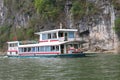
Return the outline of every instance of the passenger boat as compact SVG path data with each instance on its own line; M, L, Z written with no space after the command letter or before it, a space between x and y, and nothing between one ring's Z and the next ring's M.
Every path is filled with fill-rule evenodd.
M7 56L10 57L84 57L85 55L80 49L83 42L82 40L76 37L77 29L56 29L52 30L39 32L34 33L38 35L39 35L39 41L35 42L37 41L12 41L6 43L8 43L8 47Z

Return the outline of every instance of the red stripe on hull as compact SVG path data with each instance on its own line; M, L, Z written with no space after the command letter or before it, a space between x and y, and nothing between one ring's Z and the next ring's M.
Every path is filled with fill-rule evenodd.
M49 42L49 40L40 40L42 41L38 41L41 42ZM60 40L50 40L50 42L55 42Z
M37 52L39 53L34 53L37 54L59 54L59 52Z
M50 40L50 42L55 42L59 40L57 40Z
M40 40L42 41L38 41L41 42L48 42L48 40Z
M19 52L16 50L9 50L6 52Z
M18 54L21 56L33 56L35 55L30 53L28 54L29 53L26 53L22 54Z
M33 56L37 54L44 54L42 55L47 54L49 54L47 55L52 54L59 54L59 52L27 52L19 54L21 56Z

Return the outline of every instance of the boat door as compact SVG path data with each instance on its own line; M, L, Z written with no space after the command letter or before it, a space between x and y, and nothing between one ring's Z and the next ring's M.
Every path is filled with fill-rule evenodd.
M64 45L60 45L61 49L61 54L64 54Z
M65 31L65 41L69 40L68 39L68 35Z

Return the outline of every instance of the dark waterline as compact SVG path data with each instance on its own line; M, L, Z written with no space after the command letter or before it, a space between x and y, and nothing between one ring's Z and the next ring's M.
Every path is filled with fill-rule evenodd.
M0 80L120 80L120 55L116 54L95 54L97 55L92 57L76 58L14 58L0 57Z

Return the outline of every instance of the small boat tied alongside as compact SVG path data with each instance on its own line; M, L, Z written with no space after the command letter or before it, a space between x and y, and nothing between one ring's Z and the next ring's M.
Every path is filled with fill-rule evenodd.
M85 57L85 55L81 50L81 44L85 42L81 40L82 39L76 37L76 35L77 29L54 29L56 30L52 30L40 32L34 33L38 35L39 35L39 41L10 41L6 43L8 43L8 47L7 56L10 57Z

